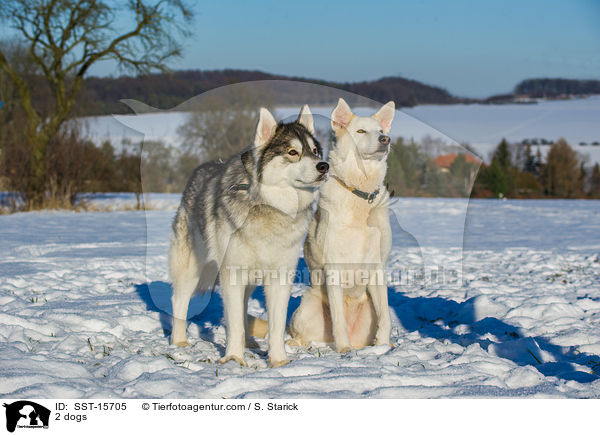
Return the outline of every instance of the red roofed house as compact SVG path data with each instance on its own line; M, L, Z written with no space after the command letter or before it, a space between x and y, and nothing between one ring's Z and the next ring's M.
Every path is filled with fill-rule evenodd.
M438 156L434 159L434 163L441 168L449 169L451 165L458 156L458 154L454 153L447 154ZM481 161L469 154L465 154L466 162L469 163L481 164Z
M464 156L467 163L471 163L467 173L464 176L464 188L466 192L470 192L476 177L479 167L483 163L478 159L469 154L461 154L460 155ZM459 154L453 153L438 156L434 159L434 163L439 167L441 172L449 173L451 165L459 155Z

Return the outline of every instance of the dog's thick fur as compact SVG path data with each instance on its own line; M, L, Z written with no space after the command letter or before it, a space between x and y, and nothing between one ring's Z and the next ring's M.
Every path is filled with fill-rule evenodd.
M304 248L304 254L311 273L311 286L303 295L300 305L293 315L290 326L292 344L305 345L313 341L334 343L336 351L343 352L369 345L389 345L391 328L385 277L385 270L391 246L391 233L388 211L389 195L383 184L386 171L390 140L388 136L395 111L393 102L386 103L373 117L357 117L344 100L340 99L332 114L331 123L337 139L335 148L330 152L330 177L321 188L317 211L310 225ZM379 191L372 203L353 193L354 189L367 193Z
M248 335L247 304L255 285L244 283L243 273L252 276L254 271L270 274L269 282L264 282L268 319L269 362L273 366L280 366L288 362L284 346L285 323L291 285L287 277L295 271L301 245L312 216L312 206L318 189L327 176L328 164L321 161L321 148L314 136L313 118L308 106L304 106L297 121L289 124L278 123L266 109L261 109L253 147L223 163L213 162L201 165L193 173L183 193L182 200L173 223L173 234L169 259L170 273L173 284L173 325L171 343L181 346L187 345L186 333L188 304L194 293L212 289L218 277L220 284L227 330L226 354L220 361L234 360L246 366L244 358L245 341Z

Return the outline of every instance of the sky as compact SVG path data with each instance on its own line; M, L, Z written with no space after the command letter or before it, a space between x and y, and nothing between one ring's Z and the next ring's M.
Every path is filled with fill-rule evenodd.
M483 97L511 91L520 80L536 77L600 78L600 0L533 0L473 1L463 0L383 1L352 0L338 1L222 1L191 2L196 15L192 28L193 36L184 40L184 57L169 64L172 69L213 69L234 68L262 70L266 72L344 82L376 79L385 76L401 76L444 88L456 96ZM91 70L94 75L119 75L113 63L105 62Z

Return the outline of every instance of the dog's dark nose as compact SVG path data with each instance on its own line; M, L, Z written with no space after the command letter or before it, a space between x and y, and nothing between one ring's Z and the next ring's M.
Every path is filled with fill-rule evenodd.
M380 135L378 139L381 144L386 146L389 145L390 141L390 137L386 135Z
M324 174L324 173L328 172L329 166L330 165L326 162L322 161L316 165L316 168L319 172Z

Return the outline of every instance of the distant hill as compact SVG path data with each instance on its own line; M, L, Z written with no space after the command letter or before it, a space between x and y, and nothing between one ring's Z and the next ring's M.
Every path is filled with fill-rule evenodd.
M600 94L600 80L582 80L555 78L538 78L534 79L528 79L523 81L516 85L514 92L515 96L527 96L533 98L554 98L564 96L579 96L596 94Z
M527 79L516 85L513 93L492 96L485 99L472 99L456 97L442 88L399 77L384 77L377 80L346 83L272 74L258 71L226 69L224 70L185 70L134 77L103 78L91 77L86 79L77 109L77 116L85 116L126 113L130 113L130 109L118 100L125 98L134 99L160 109L170 109L189 99L212 89L236 83L260 80L287 80L313 83L343 90L381 102L393 100L398 107L411 107L424 104L486 103L495 104L521 102L523 98L560 98L596 94L600 94L600 80L580 80L553 78ZM304 87L300 90L287 86L277 90L277 102L285 104L333 104L336 99L335 92L322 88L312 89Z
M348 83L341 83L271 74L259 71L225 69L209 71L187 70L161 74L153 74L139 77L99 78L93 77L86 79L83 92L78 107L78 115L95 115L129 113L129 109L118 101L123 98L136 99L159 109L169 109L199 94L218 87L241 82L259 80L293 80L318 84L349 91L380 102L392 100L400 107L410 107L420 104L450 104L472 101L456 97L441 88L398 77L385 77L377 80ZM278 95L278 101L291 104L307 103L312 104L329 104L335 101L334 94L322 89L315 89L314 93L306 95L304 87L302 95L295 94L288 88L283 96Z

